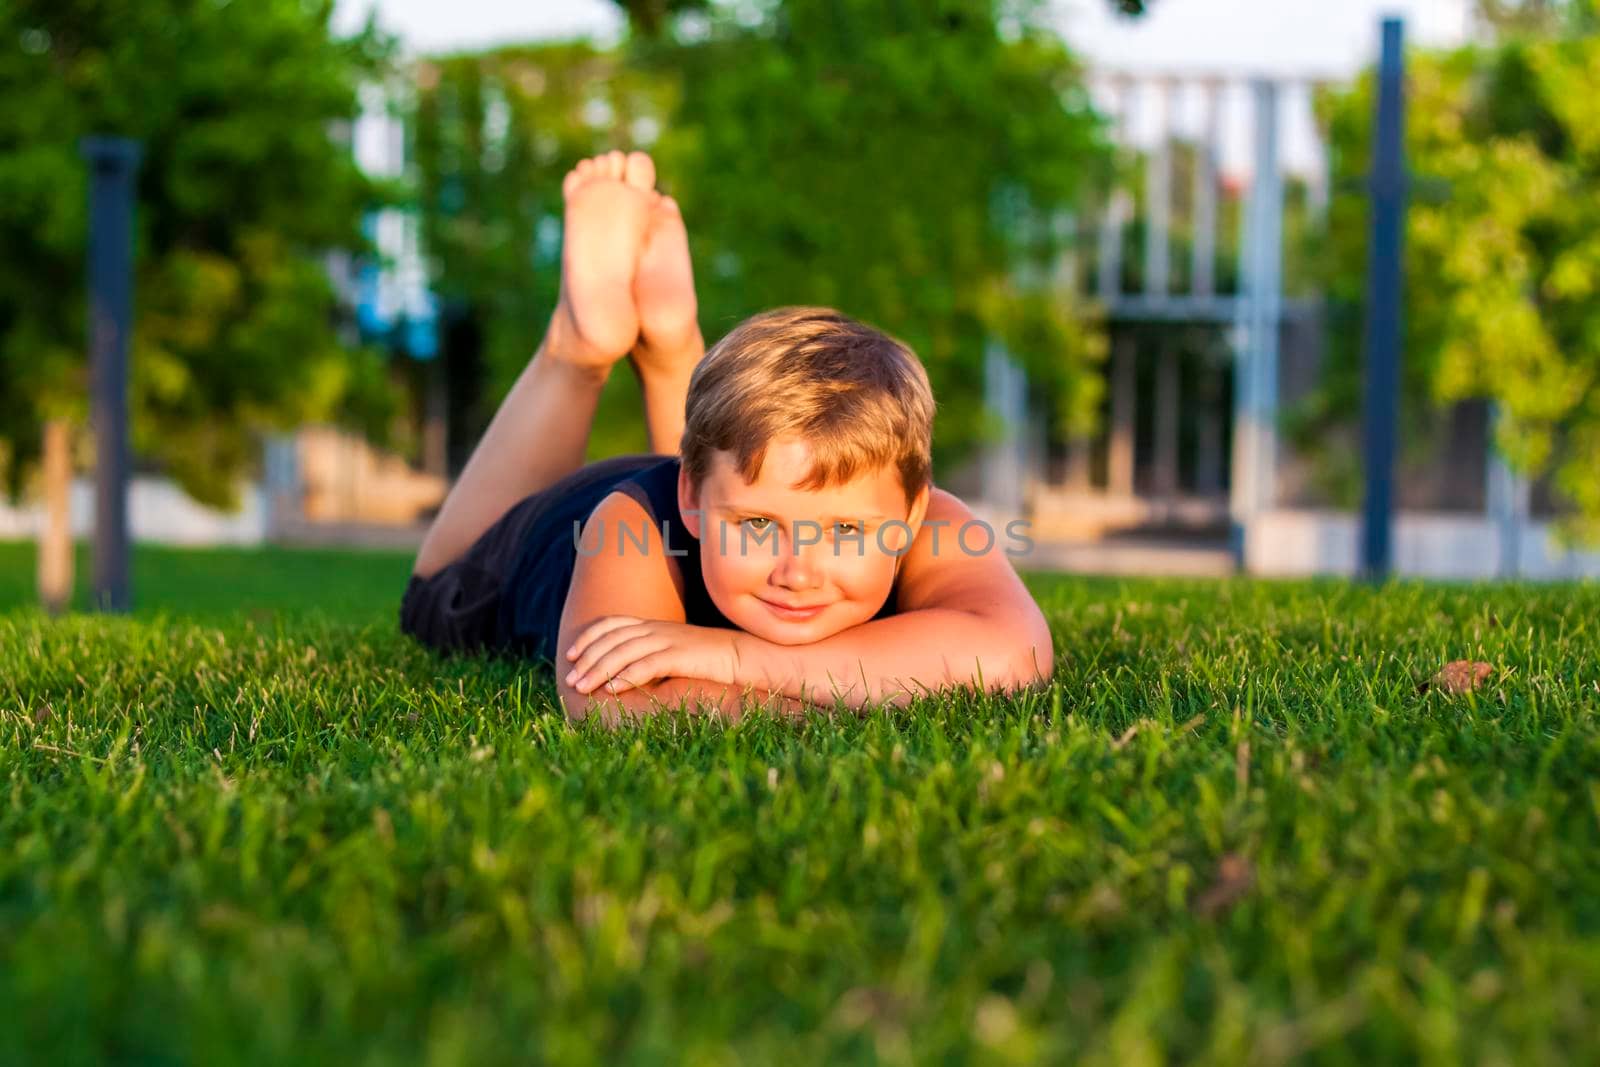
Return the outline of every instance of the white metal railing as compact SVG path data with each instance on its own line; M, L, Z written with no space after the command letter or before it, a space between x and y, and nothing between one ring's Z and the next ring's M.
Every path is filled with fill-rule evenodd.
M1315 305L1286 298L1284 290L1285 128L1299 137L1299 166L1313 223L1325 216L1329 188L1326 139L1312 118L1309 96L1322 79L1226 76L1213 73L1144 73L1092 70L1088 80L1110 121L1115 144L1144 158L1142 199L1123 185L1107 191L1093 228L1095 251L1092 290L1114 325L1140 322L1213 323L1226 328L1234 351L1233 454L1221 455L1228 411L1199 412L1193 481L1186 493L1222 501L1223 465L1229 467L1227 510L1237 524L1272 504L1277 463L1278 337L1286 315L1306 313ZM1148 495L1175 502L1180 494L1178 424L1185 402L1178 351L1171 343L1158 346L1150 410L1140 411L1135 341L1126 330L1116 331L1108 368L1109 418L1104 437L1106 477L1103 486L1091 486L1088 440L1069 442L1065 488L1123 499L1135 498L1135 472L1142 457L1150 473ZM1247 133L1241 208L1239 215L1237 287L1224 292L1218 268L1224 182L1229 175L1224 140L1241 129ZM1174 269L1175 147L1189 145L1195 159L1188 194L1188 268L1182 286ZM1124 240L1140 198L1144 206L1141 272L1133 289L1125 287ZM989 381L1009 388L990 395L1001 418L1019 418L1015 386L1005 374L991 370ZM1150 456L1135 456L1141 418L1151 418ZM1017 459L1028 453L1016 444L1025 431L1022 426L999 450ZM1042 483L1036 469L1022 483Z

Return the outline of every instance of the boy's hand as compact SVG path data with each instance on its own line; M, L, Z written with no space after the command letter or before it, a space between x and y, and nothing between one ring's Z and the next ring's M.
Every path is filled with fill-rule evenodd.
M602 687L611 693L671 677L684 677L731 685L736 683L738 659L735 642L738 630L694 626L685 623L612 615L596 621L580 633L564 657L573 664L565 683L583 694Z

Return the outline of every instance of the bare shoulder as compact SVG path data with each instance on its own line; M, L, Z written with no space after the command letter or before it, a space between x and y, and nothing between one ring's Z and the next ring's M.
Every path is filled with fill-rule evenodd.
M930 492L928 508L922 526L902 562L899 580L898 606L901 611L935 607L975 608L1031 599L1006 554L1007 541L1004 532L979 519L965 502L949 491L934 486Z
M974 517L970 508L958 497L950 491L937 487L931 487L928 510L926 519L942 518L947 520L968 521Z
M678 622L686 620L681 572L667 552L659 527L639 502L623 491L613 491L594 509L579 535L574 571L562 612L557 643L557 690L570 714L580 717L588 698L564 684L564 652L588 626L607 616L622 615Z
M605 614L630 614L642 617L683 620L683 588L681 572L662 538L661 528L639 501L621 490L610 493L592 512L580 533L573 582L568 594L568 614L576 606L581 609L590 599Z
M1019 677L1047 678L1053 668L1053 642L1047 620L1015 569L1008 554L1018 540L1010 523L998 531L951 492L933 488L924 522L901 565L896 609L902 612L939 609L961 611L983 615L1015 641ZM1025 536L1019 541L1032 544Z

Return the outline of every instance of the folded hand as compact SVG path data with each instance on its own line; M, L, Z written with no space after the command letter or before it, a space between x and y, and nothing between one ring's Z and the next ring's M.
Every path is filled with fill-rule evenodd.
M738 630L695 626L686 623L610 615L595 622L580 633L564 656L573 665L566 677L566 684L584 694L603 686L610 693L671 677L686 677L735 685L739 658L735 643Z

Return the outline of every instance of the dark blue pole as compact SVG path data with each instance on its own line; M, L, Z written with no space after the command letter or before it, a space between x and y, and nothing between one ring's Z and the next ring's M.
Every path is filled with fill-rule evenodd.
M131 465L127 413L128 342L132 319L132 254L134 183L140 152L137 142L115 137L89 137L80 146L91 172L88 256L88 332L91 378L91 422L96 442L96 498L93 567L93 603L101 611L126 612L130 607L129 544L127 497Z
M1383 580L1391 569L1394 478L1402 333L1402 244L1405 219L1407 183L1404 158L1403 21L1397 18L1383 19L1374 155L1369 184L1372 217L1368 272L1365 386L1363 432L1366 489L1360 570L1367 579Z

